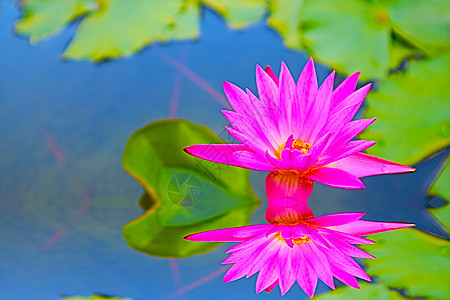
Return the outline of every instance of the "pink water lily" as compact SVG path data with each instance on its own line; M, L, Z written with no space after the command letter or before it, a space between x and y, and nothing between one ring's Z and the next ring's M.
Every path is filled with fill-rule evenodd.
M370 244L375 242L362 237L366 235L413 226L413 224L376 222L360 220L364 213L341 213L306 219L296 224L273 224L255 225L209 231L190 235L184 238L191 241L214 242L240 242L225 252L232 253L228 258L224 260L223 264L233 264L222 280L228 282L239 279L244 276L249 277L259 272L256 284L256 293L265 290L269 292L279 284L282 296L289 290L296 281L309 297L313 297L318 280L320 279L331 288L335 288L333 277L354 288L359 288L355 277L370 281L370 277L363 270L352 258L376 258L354 246L354 244Z
M372 175L411 172L413 168L361 153L366 149L373 146L376 142L353 139L376 119L352 120L370 89L370 83L355 91L359 73L350 76L334 90L334 71L329 75L319 88L312 58L304 68L296 84L286 65L282 62L279 80L270 68L264 70L257 65L256 78L259 99L249 90L244 91L229 82L224 82L224 91L234 111L222 111L232 126L227 128L227 132L242 144L194 145L184 148L187 153L206 160L257 170L275 172L290 172L330 186L350 189L365 188L359 178Z

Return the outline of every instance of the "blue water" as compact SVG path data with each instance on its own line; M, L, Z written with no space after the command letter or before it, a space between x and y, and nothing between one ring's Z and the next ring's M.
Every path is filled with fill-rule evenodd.
M127 246L121 234L121 227L143 213L137 202L143 190L121 167L121 155L128 136L135 130L152 121L168 117L177 71L160 54L168 54L180 60L221 95L221 81L228 80L255 91L254 74L255 64L270 65L278 73L280 61L284 59L296 77L308 58L303 53L286 50L277 35L261 22L243 31L231 31L213 12L205 11L201 39L197 41L153 46L129 58L97 65L87 62L64 62L59 59L74 30L73 26L53 38L33 46L24 39L12 34L12 28L19 15L11 0L0 4L0 300L57 299L62 295L88 295L99 293L138 299L166 299L179 288L174 280L168 259L151 257L133 250ZM363 179L368 188L360 191L347 191L317 185L309 203L317 215L336 212L353 211L367 211L366 219L392 221L415 222L420 229L443 235L443 230L426 212L426 190L445 157L441 155L418 165L416 173ZM224 107L184 75L181 82L180 104L176 115L207 126L219 134L227 123L219 111ZM255 295L255 276L225 285L219 276L175 299L280 299L278 288L270 294ZM182 286L188 285L220 268L226 245L207 254L176 260L180 270ZM252 223L264 223L264 172L253 172L251 176L253 187L263 203L251 218ZM301 299L307 296L295 286L283 299ZM322 82L330 70L319 65L318 76ZM52 243L49 239L59 232L61 237ZM323 284L319 284L318 293L328 290ZM92 204L84 210L80 210L87 202Z

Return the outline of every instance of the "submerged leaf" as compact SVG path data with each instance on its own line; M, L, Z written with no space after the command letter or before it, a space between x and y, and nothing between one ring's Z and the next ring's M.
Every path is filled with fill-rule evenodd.
M240 168L207 162L190 156L183 152L184 147L194 144L223 143L220 138L204 126L199 126L184 120L165 120L152 123L137 131L130 137L124 150L123 163L125 170L144 186L148 195L141 198L140 204L149 210L142 216L124 226L123 233L128 244L133 248L151 255L175 257L183 257L208 251L214 248L218 244L193 243L183 240L184 236L195 232L243 225L247 224L250 214L259 202L250 186L249 171Z
M322 294L316 297L319 300L341 300L356 299L379 300L400 300L405 298L401 296L398 292L392 291L387 287L385 285L379 284L362 283L360 285L361 289L355 289L351 287L342 287L338 288L334 291Z
M384 283L393 288L404 289L408 291L408 294L414 297L433 297L439 299L449 299L450 295L450 287L448 284L450 265L450 242L446 240L430 235L414 229L402 229L404 230L388 232L377 234L370 238L377 243L372 245L365 245L362 247L378 259L364 261L368 266L367 273L372 276L376 276Z
M368 107L365 113L365 117L377 116L377 121L361 134L360 138L377 141L377 145L369 149L367 153L409 165L416 163L450 144L450 120L447 115L450 107L448 88L448 83L450 79L450 66L449 55L431 60L413 62L405 72L391 75L386 81L382 82L378 91L369 94L367 99Z

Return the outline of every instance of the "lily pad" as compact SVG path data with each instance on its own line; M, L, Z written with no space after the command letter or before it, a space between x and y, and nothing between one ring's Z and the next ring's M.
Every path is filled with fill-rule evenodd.
M439 196L449 201L450 201L450 184L449 186L450 178L450 169L448 159L444 167L441 172L438 176L436 180L431 187L429 194Z
M300 21L301 11L304 0L276 0L269 3L270 16L267 20L268 25L274 28L283 38L285 46L295 49L301 49L300 26Z
M368 153L398 162L411 165L442 149L450 144L450 120L447 115L450 107L448 88L448 83L450 79L450 66L449 55L431 60L413 62L407 70L402 73L393 74L381 84L379 90L369 94L367 99L368 107L365 113L365 117L377 117L377 121L361 134L361 138L376 141L377 145L367 150Z
M450 205L448 204L443 207L439 208L435 208L429 209L429 211L447 230L450 228Z
M199 8L195 1L171 0L160 1L156 0L137 0L132 2L125 0L109 0L96 11L89 14L81 21L75 36L63 55L66 58L102 60L131 54L139 50L143 47L155 41L166 41L170 38L182 39L199 37L198 29ZM176 24L179 20L184 24Z
M205 4L217 11L221 15L225 18L226 22L233 28L242 28L246 26L251 23L258 21L263 17L266 12L267 7L266 0L200 0Z
M450 50L449 30L450 24L450 19L449 15L450 9L450 2L446 0L382 0L381 3L387 12L395 33L430 56L444 54Z
M21 34L29 36L31 41L34 42L46 37L59 31L75 19L99 8L99 1L93 0L25 0L20 3L23 10L23 16L19 23L16 26L16 31Z
M368 265L367 272L369 275L378 277L380 281L393 288L395 288L407 290L408 294L414 297L432 297L438 299L449 299L450 295L450 287L448 284L450 265L450 242L446 240L430 235L414 229L401 229L403 230L382 233L371 236L372 240L377 242L373 245L365 245L362 247L378 259L364 261Z
M251 187L249 179L249 170L207 162L183 153L183 148L189 145L196 144L223 143L224 142L206 127L197 125L185 120L165 120L152 123L137 131L130 137L124 150L123 165L127 172L143 185L148 195L141 198L141 206L148 209L145 214L124 226L123 233L128 244L133 248L151 255L171 257L182 257L205 252L215 248L218 244L204 243L193 243L183 240L183 236L196 232L248 224L250 213L260 204Z
M389 17L383 9L376 2L360 0L337 1L331 0L316 0L312 1L305 1L302 10L302 23L301 30L303 47L317 60L342 73L351 73L360 71L362 78L366 79L384 77L387 73L390 63L390 54L391 26L389 22Z
M396 300L407 299L403 297L397 292L391 290L387 286L380 284L376 284L362 283L360 285L361 289L355 289L351 287L342 287L338 288L334 291L323 294L316 297L317 300L342 300L355 299L378 300Z

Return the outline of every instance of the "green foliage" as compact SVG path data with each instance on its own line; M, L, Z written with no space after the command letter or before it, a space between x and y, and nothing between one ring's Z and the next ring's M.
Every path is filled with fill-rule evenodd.
M449 33L448 29L450 25L450 3L446 0L388 0L380 0L381 4L386 10L393 28L393 32L399 36L411 45L413 45L430 56L434 56L446 53L450 50Z
M271 13L267 21L268 25L272 27L277 30L284 40L285 45L290 48L297 49L301 49L301 43L299 27L300 21L300 16L302 7L305 0L278 0L276 1L271 1L269 8Z
M448 204L444 206L445 207L429 209L429 212L448 230L450 227L450 205ZM440 179L443 177L442 176L438 178Z
M231 27L239 29L242 28L251 23L253 23L261 19L264 15L266 11L266 0L201 0L201 2L212 8L225 18L226 21Z
M449 56L444 56L432 60L413 62L405 72L391 75L386 81L381 84L379 90L370 94L367 99L368 107L365 113L365 117L371 117L375 116L379 119L361 134L361 138L377 141L377 145L368 149L368 153L405 164L413 164L442 149L450 144L450 121L447 114L450 109L448 87L450 67Z
M206 162L183 153L183 148L191 144L222 143L224 142L206 127L196 125L184 120L165 120L152 123L137 131L130 137L124 150L123 163L125 170L144 186L147 194L141 197L140 205L148 210L145 214L124 226L123 233L128 244L134 249L156 256L183 257L205 252L217 247L217 243L195 243L183 240L184 236L197 232L228 227L240 226L248 224L249 216L259 202L250 186L249 171L235 167Z
M369 1L359 0L338 1L328 0L319 0L315 1L306 1L302 10L302 41L303 45L313 57L341 73L352 73L360 70L363 78L383 77L389 68L390 60L389 46L390 42L390 25L386 13L377 5Z
M378 259L365 261L368 266L367 271L369 275L378 277L380 281L393 288L405 289L412 297L431 297L437 299L449 299L450 295L450 287L448 284L450 265L450 242L446 240L430 235L414 229L404 229L400 231L394 231L377 234L370 237L377 243L373 245L364 245L364 249L368 251Z
M380 300L400 300L405 298L401 296L398 292L392 291L384 285L380 284L374 284L364 283L360 285L361 289L355 289L351 287L344 287L338 288L334 291L323 294L316 297L317 300L340 300L357 299Z
M450 184L449 186L450 178L450 171L448 159L447 161L441 172L438 176L436 180L433 184L431 188L429 193L432 195L437 195L441 197L450 201Z

